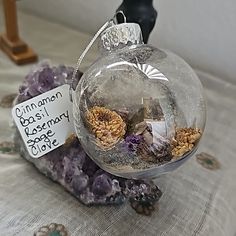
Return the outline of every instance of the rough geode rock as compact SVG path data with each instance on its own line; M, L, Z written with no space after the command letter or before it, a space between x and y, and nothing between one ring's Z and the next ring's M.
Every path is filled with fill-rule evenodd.
M51 152L37 159L32 158L28 153L18 131L15 131L15 143L17 151L27 160L35 165L38 170L51 179L59 183L83 203L86 205L105 205L114 204L116 205L124 203L127 199L131 202L131 206L139 213L149 215L154 208L154 206L161 196L161 191L157 188L152 181L136 180L129 180L114 176L102 170L86 155L77 139L68 146L62 146ZM141 208L143 212L139 212Z
M136 180L129 180L114 176L99 168L86 154L79 143L78 139L74 139L69 145L64 145L37 159L32 158L29 154L17 129L15 132L15 144L16 148L23 157L35 165L38 170L51 179L59 183L83 203L86 205L96 205L100 204L104 205L115 204L122 204L128 199L130 202L132 207L139 213L149 215L154 209L154 204L158 201L161 196L161 192L158 188L152 181ZM71 84L72 68L63 66L51 67L46 63L41 63L36 67L26 76L25 80L19 90L19 94L16 103L20 103L49 90L66 83ZM78 81L82 73L78 73Z

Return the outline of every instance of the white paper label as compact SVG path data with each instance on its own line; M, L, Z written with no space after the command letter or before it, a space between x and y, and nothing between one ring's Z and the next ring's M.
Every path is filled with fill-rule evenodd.
M69 85L63 85L31 99L17 105L12 109L12 115L21 135L29 153L33 158L38 158L47 153L55 149L64 144L66 139L70 134L74 132L74 129L72 117L72 104L69 97Z

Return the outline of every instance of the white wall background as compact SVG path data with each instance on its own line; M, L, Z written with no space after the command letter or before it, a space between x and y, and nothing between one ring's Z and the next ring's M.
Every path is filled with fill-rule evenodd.
M190 63L194 67L218 76L226 80L236 83L236 0L181 0L177 1L169 0L154 0L154 5L159 13L158 19L154 30L151 35L149 43L162 48L167 48L177 53ZM93 33L108 19L112 16L121 2L116 0L23 0L18 2L19 6L25 10L32 13L70 26L85 32Z

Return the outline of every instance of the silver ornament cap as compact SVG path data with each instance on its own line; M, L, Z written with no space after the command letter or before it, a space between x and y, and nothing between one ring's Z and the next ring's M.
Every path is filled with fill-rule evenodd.
M143 42L141 29L139 25L135 23L123 23L121 24L113 25L108 28L101 34L101 38L102 46L105 49L109 51L128 45L137 44L142 44Z

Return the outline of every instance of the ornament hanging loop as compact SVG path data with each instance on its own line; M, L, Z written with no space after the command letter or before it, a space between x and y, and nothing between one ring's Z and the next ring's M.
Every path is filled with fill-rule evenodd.
M121 11L117 11L113 18L113 22L114 20L115 24L118 24L117 18L120 14L123 18L123 23L127 23L127 19L123 11L119 10Z
M85 49L80 56L77 61L76 66L73 72L72 81L72 85L75 80L76 75L84 58L91 47L99 36L108 26L111 22L112 21L107 21L97 32L89 43L86 47ZM72 87L71 85L71 89L73 89Z
M110 20L106 22L105 23L97 32L89 43L84 50L80 56L77 61L76 66L73 72L72 79L72 81L70 89L70 98L72 102L72 89L73 91L76 89L72 87L75 81L77 73L84 58L96 40L104 30L110 26L115 25L113 24L118 24L117 19L117 15L120 14L123 16L124 23L126 23L126 17L123 11L119 11L115 13L114 17Z

